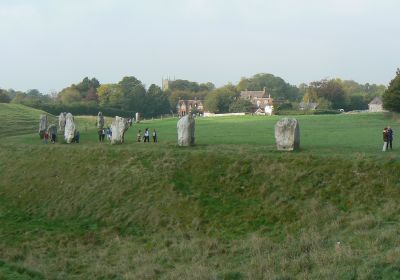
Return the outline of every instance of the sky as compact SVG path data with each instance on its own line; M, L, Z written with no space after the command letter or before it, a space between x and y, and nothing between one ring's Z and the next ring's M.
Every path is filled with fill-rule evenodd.
M270 73L280 77L292 84L296 85L326 78L352 79L362 83L378 83L387 85L400 65L400 16L400 0L202 0L0 0L0 88L21 90L38 89L44 93L61 90L73 83L78 83L85 77L95 77L102 83L115 83L125 76L135 76L147 86L154 83L160 85L163 77L205 82L210 81L219 86L259 73Z

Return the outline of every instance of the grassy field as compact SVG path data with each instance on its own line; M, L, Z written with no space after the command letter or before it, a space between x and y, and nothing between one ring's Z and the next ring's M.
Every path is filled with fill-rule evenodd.
M397 116L387 115L379 114L331 115L320 115L296 116L300 123L301 133L301 152L308 154L354 156L358 154L377 156L381 155L383 127L390 125L394 128L394 133L400 126L400 121ZM282 117L278 116L269 117L257 116L245 116L243 117L201 118L196 119L196 149L211 149L215 148L230 149L242 149L260 150L264 152L275 152L274 127L275 123ZM18 135L18 137L11 138L13 143L37 145L41 144L36 133L40 111L27 108L23 106L9 105L7 110L3 110L5 104L0 104L0 116L7 121L0 124L1 131L7 130L7 135ZM176 127L177 119L146 120L139 124L134 124L128 131L126 137L126 145L130 145L134 150L144 143L136 143L136 135L139 129L143 132L146 127L157 130L159 139L158 149L169 148L176 145ZM87 116L75 116L77 127L81 134L81 145L87 145L97 144L96 118ZM11 123L16 118L18 129L12 129ZM111 124L112 119L106 116L106 126ZM26 123L18 122L21 117L26 118ZM53 123L55 118L50 116ZM21 132L26 134L21 137ZM28 113L24 112L32 110Z
M97 142L94 117L75 117L81 135L81 144L65 144L45 145L40 142L35 128L31 134L16 135L4 138L0 145L0 279L400 279L399 217L400 183L398 176L400 164L397 150L381 153L381 129L392 124L395 134L399 127L398 119L380 114L299 116L301 131L301 151L293 153L279 153L274 150L273 125L280 117L251 117L196 120L196 147L179 149L176 145L176 119L146 121L129 129L125 144L117 146ZM146 127L158 129L160 144L135 143L136 130ZM6 113L7 119L20 113ZM20 128L29 132L28 126Z

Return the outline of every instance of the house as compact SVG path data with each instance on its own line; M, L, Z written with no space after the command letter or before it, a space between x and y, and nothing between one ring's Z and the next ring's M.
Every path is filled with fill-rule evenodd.
M195 99L196 100L179 100L177 106L177 112L179 116L183 116L190 113L194 110L202 114L204 113L204 109L203 102L204 101Z
M273 99L269 94L267 98L267 95L266 88L264 87L265 88L261 91L249 91L246 89L245 91L241 91L240 95L240 99L249 100L253 105L253 113L259 115L272 115L273 109Z
M384 111L383 106L383 102L381 98L382 97L376 97L368 104L369 110L369 112L382 112Z
M299 105L299 109L302 110L316 110L317 106L318 108L318 103L312 102L300 102Z
M264 87L263 91L249 91L246 89L245 91L241 91L240 96L241 99L246 99L251 101L255 98L262 98L266 96L266 88Z

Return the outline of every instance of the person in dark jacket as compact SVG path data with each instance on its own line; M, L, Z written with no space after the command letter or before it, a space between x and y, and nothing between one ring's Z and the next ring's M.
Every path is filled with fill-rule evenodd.
M75 143L80 143L80 133L78 130L75 135Z
M56 137L58 136L54 133L52 133L51 136L51 142L54 143L56 142Z
M392 149L393 133L393 131L389 125L387 130L388 138L388 145L387 149L389 149L390 146L390 149Z
M388 138L388 130L386 126L383 131L383 140L384 142L382 151L385 152L387 150Z
M156 129L153 129L153 136L152 134L153 138L153 142L155 143L158 142L157 139L157 134Z
M102 142L102 129L99 129L98 132L98 136L99 142Z

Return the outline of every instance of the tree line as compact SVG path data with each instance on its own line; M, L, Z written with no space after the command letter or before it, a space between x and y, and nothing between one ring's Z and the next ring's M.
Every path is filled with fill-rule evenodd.
M317 102L320 109L327 109L362 110L368 108L368 103L376 96L382 96L386 89L385 85L369 84L360 84L352 80L330 79L324 79L307 84L303 83L298 86L289 84L281 78L271 74L261 73L248 78L244 77L236 84L228 84L218 88L212 82L200 83L181 79L168 82L168 89L163 91L159 86L152 84L148 88L134 76L123 77L118 83L102 84L95 78L86 77L79 83L70 85L59 92L50 95L44 94L35 89L24 92L19 91L0 89L0 102L8 102L22 104L36 108L42 109L54 114L67 111L77 114L96 114L100 109L108 115L133 116L134 112L139 112L145 117L153 117L176 112L178 99L193 99L204 100L205 110L216 113L237 112L250 112L253 105L247 100L239 99L240 92L244 90L261 90L265 87L268 94L280 103L275 110L297 110L300 102Z

